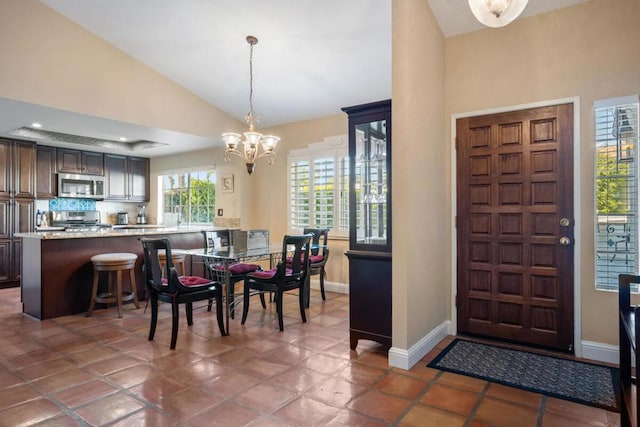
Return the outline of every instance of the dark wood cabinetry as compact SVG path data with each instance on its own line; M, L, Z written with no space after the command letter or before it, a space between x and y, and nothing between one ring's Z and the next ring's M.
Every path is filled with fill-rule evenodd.
M640 353L637 346L640 335L640 306L631 306L631 286L640 284L640 276L621 274L619 278L619 321L620 363L620 382L619 380L621 411L621 427L640 426L640 394L637 389L638 384L631 364L635 364L635 371L640 365Z
M349 117L349 155L350 169L349 189L350 241L349 250L345 254L349 260L350 330L350 347L355 350L359 339L373 340L388 347L392 346L392 266L391 243L391 100L343 108Z
M104 154L101 153L61 148L57 148L57 168L58 172L75 174L104 175Z
M0 287L18 286L20 277L21 243L20 238L14 238L14 233L34 231L34 212L36 188L36 145L30 142L22 141L15 141L0 139L0 280Z
M133 157L109 154L105 154L106 184L106 191L105 200L117 201L140 202L149 202L149 159L145 158Z
M36 197L39 199L53 199L56 195L56 147L37 146L36 169Z

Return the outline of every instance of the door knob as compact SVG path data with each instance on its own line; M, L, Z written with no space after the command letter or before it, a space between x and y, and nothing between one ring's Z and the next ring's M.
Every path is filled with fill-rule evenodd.
M568 218L564 218L564 217L560 219L560 225L563 227L568 227L570 224L570 220Z
M561 237L559 241L560 245L566 246L570 244L571 242L571 240L567 237Z

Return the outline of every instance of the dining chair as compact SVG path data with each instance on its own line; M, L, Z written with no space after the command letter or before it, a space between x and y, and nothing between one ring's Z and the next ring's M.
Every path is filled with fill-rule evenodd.
M172 311L172 328L170 349L175 349L177 339L179 320L179 304L185 304L187 322L190 327L193 323L193 302L208 300L208 311L211 311L213 299L215 300L217 321L222 336L226 335L223 317L222 304L222 287L221 283L200 276L179 276L172 262L171 246L168 238L141 238L144 258L143 270L145 283L148 291L148 297L151 302L151 322L148 340L152 341L155 334L158 317L158 300L170 303ZM158 256L158 251L164 251L166 255L164 266L164 279L162 269Z
M228 265L229 273L227 287L227 294L230 316L233 320L235 311L235 284L245 279L247 273L262 270L260 265L251 263L233 262ZM228 230L201 230L204 237L205 247L208 250L233 246L232 237L232 233ZM211 278L216 280L221 283L226 283L225 273L226 263L217 261L215 262L210 262L206 264L206 270ZM265 309L266 305L263 294L260 301Z
M263 292L274 292L280 332L284 330L283 317L283 292L298 289L300 313L303 322L307 322L305 310L306 306L306 284L309 272L309 252L312 233L303 235L285 235L283 239L282 260L278 263L277 267L267 271L259 271L248 273L244 281L243 303L243 313L241 322L244 326L248 314L251 291L255 290L263 297ZM287 254L293 251L290 266L286 262Z
M324 284L325 273L325 266L329 256L329 250L327 243L329 229L324 229L304 228L303 234L313 233L310 251L310 269L309 278L314 275L320 275L320 288L322 300L326 300ZM308 279L307 283L308 285L306 297L306 307L309 308L310 294L310 282ZM291 257L287 257L287 264L291 264Z

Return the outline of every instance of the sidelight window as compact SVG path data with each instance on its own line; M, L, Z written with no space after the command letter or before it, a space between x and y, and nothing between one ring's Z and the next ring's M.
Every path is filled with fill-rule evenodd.
M638 137L639 111L638 96L599 101L595 103L595 188L596 198L595 221L595 242L596 290L618 290L618 274L637 274L639 270L638 247L639 236L638 221ZM633 292L638 292L637 284Z

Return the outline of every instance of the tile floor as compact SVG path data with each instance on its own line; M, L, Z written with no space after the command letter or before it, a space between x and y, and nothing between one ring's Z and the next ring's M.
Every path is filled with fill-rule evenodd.
M39 322L21 314L19 288L0 290L0 426L75 426L98 425L129 426L404 426L619 426L619 414L424 367L426 363L451 341L447 339L409 371L387 367L386 351L373 342L361 341L356 351L350 351L348 340L348 296L329 292L325 303L313 292L308 324L300 323L295 296L285 296L285 332L279 332L272 305L263 312L258 301L252 302L247 325L241 326L238 317L231 322L231 336L221 338L213 315L201 309L195 313L193 327L187 328L183 310L176 351L169 351L170 311L163 305L155 341L147 342L150 314L127 305L122 319L117 318L115 308L97 310L91 318L78 315Z

